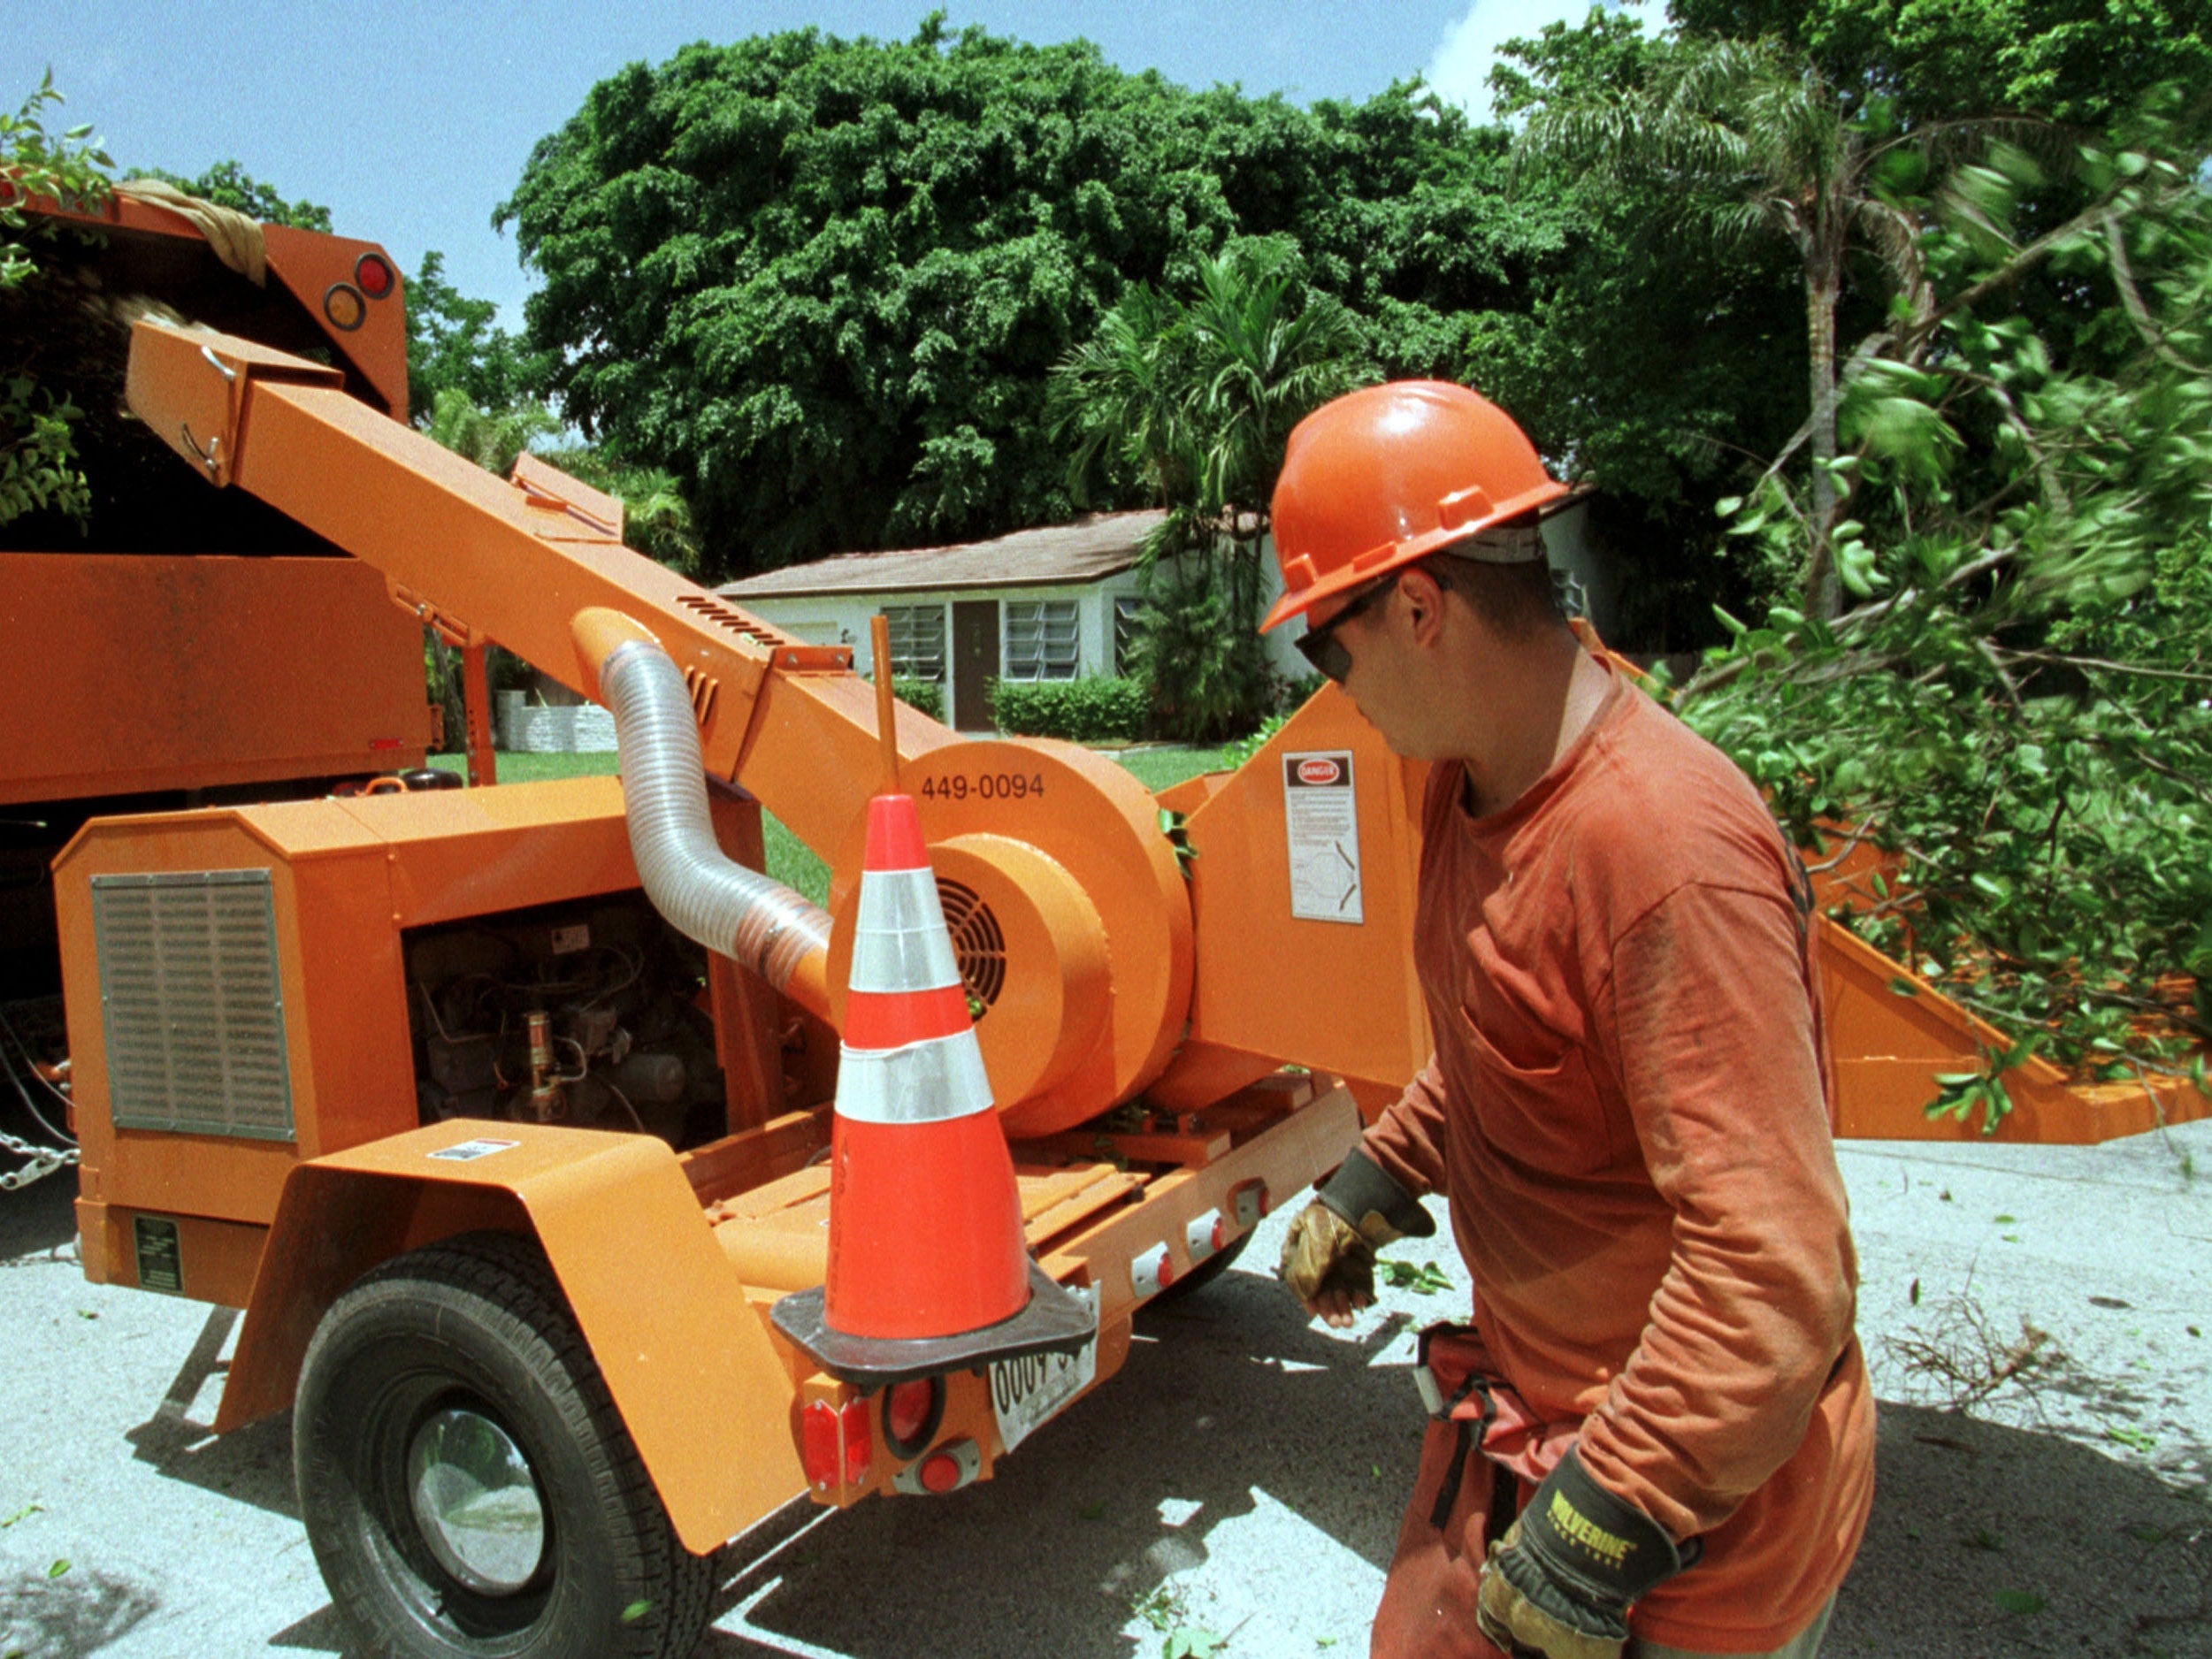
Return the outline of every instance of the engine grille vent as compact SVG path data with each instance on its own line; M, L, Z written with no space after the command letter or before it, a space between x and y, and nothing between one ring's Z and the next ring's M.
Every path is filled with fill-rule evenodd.
M112 1120L117 1127L279 1140L295 1139L271 875L265 869L94 876L92 889Z
M982 1009L975 1016L979 1020L994 1005L1005 986L1006 950L1003 934L994 914L975 891L961 883L940 877L936 884L964 987Z

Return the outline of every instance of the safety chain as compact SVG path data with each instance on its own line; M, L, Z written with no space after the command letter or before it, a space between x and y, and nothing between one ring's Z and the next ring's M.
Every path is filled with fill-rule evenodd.
M19 1189L50 1174L78 1164L80 1154L76 1148L57 1149L21 1140L0 1130L0 1151L27 1160L22 1168L0 1175L0 1191Z

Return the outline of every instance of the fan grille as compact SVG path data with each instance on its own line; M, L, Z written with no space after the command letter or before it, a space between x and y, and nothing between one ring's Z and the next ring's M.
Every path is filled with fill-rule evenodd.
M1003 934L994 913L977 893L961 883L939 877L936 884L963 984L972 1000L980 1005L975 1016L979 1021L997 1001L1004 987L1006 974L1006 950Z

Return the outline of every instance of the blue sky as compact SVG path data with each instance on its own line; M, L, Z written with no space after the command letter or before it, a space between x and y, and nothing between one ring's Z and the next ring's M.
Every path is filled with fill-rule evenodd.
M463 293L499 301L511 327L529 284L511 241L491 230L492 208L512 189L532 144L574 113L593 83L630 61L662 62L683 44L814 25L839 36L909 37L929 0L0 0L0 27L15 74L0 100L19 102L47 65L67 100L65 124L90 121L120 168L153 166L189 177L226 157L287 195L329 206L339 232L383 242L410 272L428 248L445 253L448 275ZM945 5L950 22L1039 42L1089 37L1114 64L1197 87L1236 80L1250 92L1362 99L1414 73L1478 110L1493 44L1587 9L1588 0L974 0Z

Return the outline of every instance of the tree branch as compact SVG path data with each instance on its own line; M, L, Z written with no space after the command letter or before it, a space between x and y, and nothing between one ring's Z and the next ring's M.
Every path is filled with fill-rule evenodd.
M2201 684L2212 684L2212 674L2158 668L2052 651L2008 651L2003 654L2007 662L2028 661Z
M2124 248L2124 238L2116 215L2108 212L2105 217L2106 239L2113 279L2125 312L2147 345L2163 361L2185 372L2201 377L2212 375L2212 369L2189 361L2168 343L2164 333L2151 317L2134 279Z

